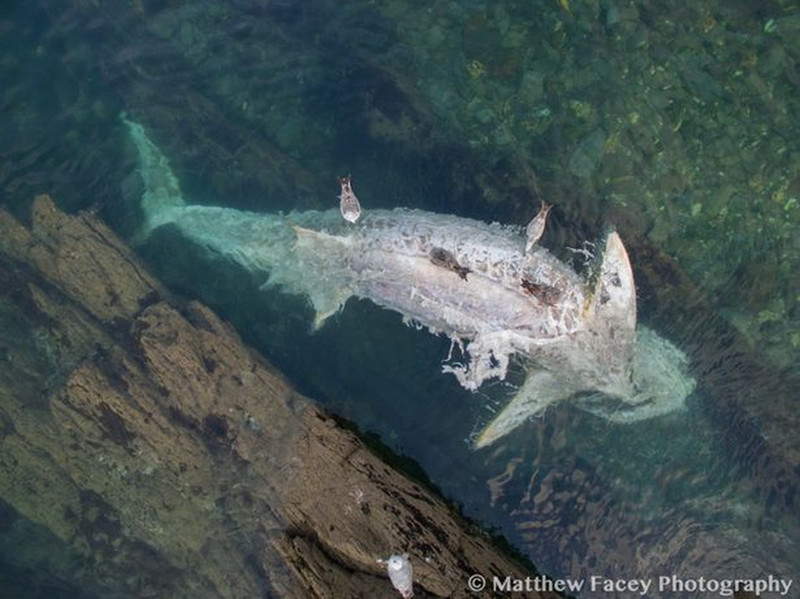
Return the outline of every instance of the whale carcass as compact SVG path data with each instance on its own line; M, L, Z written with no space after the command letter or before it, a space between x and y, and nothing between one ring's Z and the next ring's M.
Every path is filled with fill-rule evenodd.
M319 327L352 296L368 299L437 334L446 335L463 349L464 362L443 364L443 372L453 373L463 387L473 391L490 378L505 379L511 358L518 357L527 375L511 401L477 437L475 447L487 446L554 403L576 397L577 405L613 422L633 422L681 409L695 384L686 373L687 359L680 350L648 328L636 325L636 297L631 265L619 234L606 233L584 277L540 246L527 243L519 228L419 210L365 210L356 223L343 219L339 210L262 214L187 202L165 156L148 138L141 124L124 120L138 154L143 182L144 236L162 225L173 224L189 239L236 262L255 273L265 273L266 283L309 298L316 312L314 327Z

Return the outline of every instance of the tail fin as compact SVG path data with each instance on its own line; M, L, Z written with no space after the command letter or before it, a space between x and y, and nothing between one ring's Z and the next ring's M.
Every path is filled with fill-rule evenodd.
M122 120L128 128L131 139L137 151L139 159L139 169L144 185L144 190L141 201L141 205L144 215L144 222L136 237L140 240L146 239L153 230L173 220L176 209L183 208L185 204L182 195L179 182L171 170L168 160L161 152L156 145L149 140L142 125L128 119L123 115Z

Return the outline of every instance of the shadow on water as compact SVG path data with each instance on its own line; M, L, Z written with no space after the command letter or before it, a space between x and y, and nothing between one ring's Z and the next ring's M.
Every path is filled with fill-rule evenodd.
M0 181L6 201L18 214L35 193L50 192L68 211L95 207L126 235L134 234L139 221L134 157L117 118L121 110L144 123L179 175L186 196L194 201L259 211L326 208L334 204L336 175L352 172L361 197L372 207L411 206L491 220L523 223L541 198L560 198L544 243L558 249L594 237L604 219L615 222L624 235L636 272L641 319L689 353L698 385L686 411L631 426L607 424L567 404L559 405L486 451L472 452L468 441L521 383L522 367L518 364L508 383L493 383L470 395L439 370L450 342L403 325L400 316L354 299L318 333L310 334L311 311L305 300L259 288L264 281L191 247L171 229L160 230L140 251L159 277L186 297L199 297L232 321L244 337L281 368L302 391L417 462L441 491L468 515L503 533L544 572L557 577L651 577L664 573L682 576L753 577L798 572L796 501L800 448L797 438L797 376L763 362L719 310L721 304L655 243L638 209L602 204L599 191L564 179L572 130L567 118L552 126L538 151L554 155L548 168L529 168L527 154L507 147L501 156L483 156L477 129L455 133L442 124L452 117L427 101L410 69L416 58L389 17L357 2L334 8L323 2L166 3L142 1L128 3L11 3L0 16L5 68L13 82L1 93ZM458 65L459 77L480 83L484 67L502 74L511 58L502 54L495 63ZM462 35L482 44L478 17L469 18Z

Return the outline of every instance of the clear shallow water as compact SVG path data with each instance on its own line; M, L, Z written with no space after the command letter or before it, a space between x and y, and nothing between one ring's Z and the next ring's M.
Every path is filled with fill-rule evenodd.
M563 248L595 237L603 220L615 222L629 246L639 286L640 318L688 351L699 385L686 412L633 426L610 425L563 404L487 451L471 452L467 441L513 391L499 383L469 395L439 369L449 342L403 326L399 316L355 300L318 334L308 335L311 312L303 299L262 291L246 272L206 257L166 230L140 249L158 275L176 290L209 303L237 326L245 338L281 367L301 390L419 463L434 483L468 515L497 530L544 572L555 577L794 576L798 569L796 381L797 282L784 274L797 268L798 249L784 233L797 230L796 173L787 157L797 152L791 89L796 48L783 37L763 38L769 18L779 19L779 33L793 26L791 10L776 4L761 14L729 6L698 15L676 4L630 12L609 2L596 12L544 4L528 15L510 3L504 11L474 2L455 10L451 5L282 3L237 2L222 6L200 3L11 3L0 11L3 77L0 181L5 203L20 214L34 193L49 192L68 211L94 207L125 235L137 226L135 161L117 117L122 110L146 124L180 176L186 195L198 201L260 211L330 207L336 194L335 176L351 171L363 203L375 207L410 206L503 222L525 223L543 197L557 204L544 244L566 258ZM771 89L765 122L772 123L758 145L745 144L756 110L746 123L737 108L767 102L760 92L734 99L738 79L759 77ZM644 83L625 73L657 73L658 60L681 71L677 91L660 81L664 104L635 87ZM721 199L704 182L721 168L748 171L738 189ZM741 38L728 70L708 67L706 45ZM657 17L670 13L684 35L668 41ZM750 51L764 68L747 69Z

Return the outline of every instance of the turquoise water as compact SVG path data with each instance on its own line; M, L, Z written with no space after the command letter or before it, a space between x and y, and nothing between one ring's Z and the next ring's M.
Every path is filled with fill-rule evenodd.
M303 391L419 464L434 484L468 516L501 534L543 572L554 577L784 577L800 573L796 496L799 473L798 400L800 213L798 71L800 13L791 2L769 4L579 3L249 2L10 2L0 9L0 147L3 202L20 215L36 193L48 192L66 210L95 209L125 236L138 226L136 162L118 117L122 111L145 124L174 167L188 196L200 202L259 211L334 207L338 175L352 172L361 202L371 207L405 206L524 225L543 199L556 204L543 244L563 258L610 222L617 226L630 251L637 281L640 319L688 352L698 384L687 411L636 425L609 425L564 403L486 451L470 451L469 439L509 397L523 372L471 395L439 371L450 343L403 325L399 316L355 299L319 333L308 334L311 312L304 299L258 290L258 282L232 265L211 259L168 231L160 232L139 252L171 289L211 304Z

